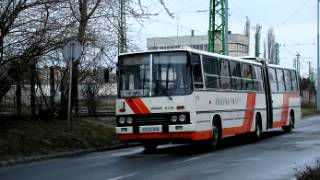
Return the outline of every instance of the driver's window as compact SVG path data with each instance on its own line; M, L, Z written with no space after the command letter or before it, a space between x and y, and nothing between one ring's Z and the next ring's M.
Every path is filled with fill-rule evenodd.
M201 66L200 57L199 55L192 54L191 57L193 73L194 87L198 89L200 89L204 88L202 76L202 70Z

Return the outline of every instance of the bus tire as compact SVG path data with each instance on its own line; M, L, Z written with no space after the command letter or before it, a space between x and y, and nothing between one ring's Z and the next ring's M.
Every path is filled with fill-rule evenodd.
M283 126L282 128L284 132L288 133L292 132L292 130L294 127L295 121L294 117L294 113L292 110L290 113L289 125L287 126Z
M208 140L206 144L209 145L210 148L217 149L219 146L221 141L222 133L222 129L221 122L219 117L215 117L212 122L212 134L213 134L211 139Z
M261 116L260 114L256 114L255 126L255 130L253 136L253 137L255 141L259 141L261 139L262 133L262 123Z
M153 143L144 143L143 145L144 149L144 153L150 153L154 152L157 148L158 145Z

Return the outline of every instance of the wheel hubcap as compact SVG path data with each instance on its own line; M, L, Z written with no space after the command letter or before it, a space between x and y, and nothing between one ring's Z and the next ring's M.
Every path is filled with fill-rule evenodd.
M212 128L213 135L213 139L215 139L216 140L218 136L219 130L214 124Z
M257 137L260 137L261 135L261 129L259 125L257 125L257 130L256 131Z

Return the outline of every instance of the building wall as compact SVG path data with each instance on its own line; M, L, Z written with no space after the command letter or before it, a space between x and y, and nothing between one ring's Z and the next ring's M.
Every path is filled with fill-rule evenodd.
M169 37L164 37L148 38L147 41L147 46L148 50L167 49L171 49L180 48L186 46L196 49L207 51L208 49L208 37L207 35L203 35L201 36L191 36ZM229 54L231 56L248 56L249 54L249 37L239 34L229 34L228 38ZM219 43L217 42L216 42L215 46L221 47ZM219 51L219 49L216 50Z

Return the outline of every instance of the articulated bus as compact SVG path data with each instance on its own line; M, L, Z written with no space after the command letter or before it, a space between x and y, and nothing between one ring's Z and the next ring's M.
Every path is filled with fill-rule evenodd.
M158 144L171 143L202 142L215 148L222 138L249 133L257 140L261 137L261 132L274 128L281 128L286 132L291 132L295 123L301 117L300 96L297 72L293 69L269 64L266 60L255 58L237 58L191 49L178 49L174 50L160 50L123 54L118 57L118 96L116 102L116 116L117 122L116 133L121 142L141 142L146 150L155 150Z

